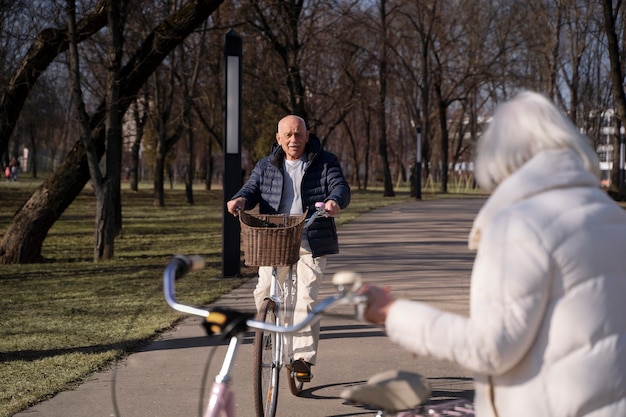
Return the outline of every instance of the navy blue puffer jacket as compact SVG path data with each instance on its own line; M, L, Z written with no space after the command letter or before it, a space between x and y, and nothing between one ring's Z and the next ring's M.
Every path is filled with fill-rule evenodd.
M334 200L342 210L347 207L350 201L350 188L344 176L337 157L333 154L324 150L319 139L311 133L305 149L307 161L301 187L301 193L303 205L303 212L307 210L309 214L315 212L315 203ZM250 210L259 205L259 214L277 214L281 199L283 187L283 162L286 155L279 144L275 142L269 155L258 162L252 172L250 177L240 190L232 198L242 197L246 199L245 210ZM332 217L317 219L305 232L314 257L339 253L339 248L335 223Z

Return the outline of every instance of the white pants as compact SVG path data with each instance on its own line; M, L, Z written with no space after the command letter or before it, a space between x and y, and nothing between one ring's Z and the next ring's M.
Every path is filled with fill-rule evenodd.
M294 269L297 275L297 294L293 323L299 323L308 315L317 299L322 278L326 265L326 256L313 258L307 243L303 242L300 251L300 258ZM301 331L293 336L294 359L303 359L312 364L316 364L317 348L319 340L320 324L319 320L312 325L304 327ZM264 298L269 295L272 272L272 267L260 267L257 286L253 292L257 311L261 308ZM281 283L285 280L290 267L278 267L278 276Z

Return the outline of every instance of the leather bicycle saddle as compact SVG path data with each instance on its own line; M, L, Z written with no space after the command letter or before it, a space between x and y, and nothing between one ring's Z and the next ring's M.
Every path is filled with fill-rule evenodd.
M368 380L366 384L358 385L346 389L339 395L344 399L351 402L369 405L388 412L398 412L404 410L415 408L429 398L431 391L431 387L426 378L419 374L405 371L392 370L380 373L373 376Z

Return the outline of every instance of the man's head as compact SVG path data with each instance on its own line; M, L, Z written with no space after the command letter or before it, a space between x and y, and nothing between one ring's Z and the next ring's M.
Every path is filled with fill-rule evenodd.
M309 133L306 128L306 123L302 118L294 115L288 115L280 120L278 123L278 130L276 134L277 141L282 148L286 155L286 159L291 160L296 160L301 158L304 153L305 147L309 137Z

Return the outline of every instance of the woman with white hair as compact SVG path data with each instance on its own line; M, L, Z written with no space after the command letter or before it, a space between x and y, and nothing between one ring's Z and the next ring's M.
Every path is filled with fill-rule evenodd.
M370 297L365 316L369 322L385 324L387 333L394 342L415 353L453 361L474 373L476 410L479 417L547 417L584 416L605 417L626 416L626 255L626 214L600 187L598 159L590 141L543 95L525 91L498 107L488 128L480 140L474 169L478 185L493 192L476 217L469 238L469 247L477 251L471 278L469 318L443 311L420 302L396 299L386 289L370 286L363 289Z

